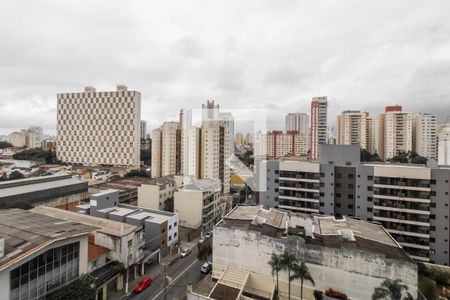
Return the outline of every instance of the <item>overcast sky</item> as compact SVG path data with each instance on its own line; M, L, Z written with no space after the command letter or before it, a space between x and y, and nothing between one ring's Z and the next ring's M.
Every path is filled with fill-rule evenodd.
M443 122L450 113L450 1L294 1L275 0L203 1L70 1L66 0L44 1L2 0L0 6L0 132L37 124L54 131L56 124L56 93L61 92L76 92L91 84L99 90L114 90L117 83L142 92L142 116L152 129L164 121L176 120L179 109L186 107L199 108L206 99L214 99L224 108L267 108L270 112L270 129L283 129L283 117L288 112L309 112L311 96L327 95L330 101L329 122L334 123L337 114L345 109L366 110L374 114L381 113L385 104L402 104L407 111L436 113Z

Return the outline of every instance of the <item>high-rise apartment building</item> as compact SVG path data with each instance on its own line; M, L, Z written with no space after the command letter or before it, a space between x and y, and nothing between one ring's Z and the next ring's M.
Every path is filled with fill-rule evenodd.
M152 177L158 177L170 175L179 175L190 176L195 179L216 179L222 182L223 193L229 193L230 185L230 170L229 161L234 145L232 132L234 132L234 120L232 115L227 113L219 113L218 106L213 102L208 101L207 105L203 105L203 120L200 127L192 126L192 115L190 109L183 109L180 113L180 122L167 122L161 127L153 131L152 146Z
M308 136L300 133L296 131L290 131L285 133L281 131L273 131L267 133L264 138L263 142L267 146L266 151L267 156L273 158L277 157L294 156L306 156L308 153L309 145L308 140ZM259 142L263 141L260 138Z
M412 114L405 112L403 112L401 106L389 106L385 108L384 121L384 155L383 159L388 159L392 158L397 155L402 151L405 152L412 151L413 147L412 130L413 132L412 119Z
M152 131L152 176L153 178L171 175L177 175L181 173L181 132L179 122L164 122L162 126Z
M439 126L437 135L438 137L438 164L441 165L450 165L450 123L446 123Z
M301 134L308 136L309 134L309 115L306 113L288 113L285 117L285 130L286 132L291 131L297 131Z
M326 144L327 140L327 111L328 105L327 96L322 97L313 97L311 104L311 140L310 145L311 149L311 153L310 155L311 159L319 159L320 144Z
M363 149L369 149L369 141L368 114L367 112L353 111L345 111L337 117L337 144L342 145L359 145Z
M11 144L16 147L26 147L29 149L36 148L40 148L42 145L42 141L38 144L39 139L42 138L42 128L40 127L32 127L34 128L27 129L23 129L18 132L14 132L10 134L9 133L8 139Z
M145 140L147 137L147 122L145 120L141 120L140 127L140 136L141 140Z
M27 130L34 132L34 144L32 148L40 148L44 139L43 128L39 126L32 126ZM32 142L33 141L30 141L30 145Z
M88 165L105 165L133 167L139 166L140 160L140 130L141 94L137 91L128 91L127 86L119 85L116 91L98 92L92 87L86 87L84 92L78 93L62 93L57 95L57 156L59 160L69 163Z
M437 117L433 114L426 113L424 114L419 114L415 119L415 124L412 125L415 127L415 145L414 150L420 155L430 159L437 159Z
M230 172L229 159L231 154L230 151L230 143L231 137L228 126L222 126L222 122L215 120L205 120L202 122L201 135L201 141L200 150L201 164L200 175L201 179L219 179L223 185L223 193L229 193L230 185Z
M354 216L370 222L382 224L411 257L417 260L445 265L450 265L450 246L449 241L450 167L434 167L405 164L379 163L360 163L359 146L326 145L322 147L320 161L303 161L288 159L263 161L257 165L257 177L265 179L257 182L262 186L262 182L268 186L259 193L260 204L267 208L272 207L299 212L332 215L338 218L345 216Z

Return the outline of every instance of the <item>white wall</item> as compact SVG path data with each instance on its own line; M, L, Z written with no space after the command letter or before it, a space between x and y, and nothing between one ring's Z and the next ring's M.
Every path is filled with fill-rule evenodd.
M179 226L180 225L189 228L196 229L202 225L202 219L203 197L201 191L183 190L179 190L174 193L174 212L178 214L180 222Z
M160 208L160 191L159 186L156 185L152 185L144 184L139 187L137 191L138 193L137 205L140 207L150 209L154 209L159 210Z
M415 297L417 296L417 266L412 263L401 263L369 252L357 251L351 248L324 248L317 245L313 246L304 244L303 239L291 240L291 249L296 252L297 257L304 257L308 267L316 284L314 288L324 290L331 287L345 293L353 299L359 299L363 300L370 299L375 287L378 287L385 278L400 279L408 285L410 293ZM213 250L213 276L217 276L228 264L241 270L253 272L271 277L271 270L268 262L273 252L283 253L287 239L277 239L262 235L254 231L216 227L214 231ZM287 273L283 271L280 275L280 289L284 289L287 285ZM291 290L299 290L299 282L294 281ZM313 288L309 283L305 283L305 287Z

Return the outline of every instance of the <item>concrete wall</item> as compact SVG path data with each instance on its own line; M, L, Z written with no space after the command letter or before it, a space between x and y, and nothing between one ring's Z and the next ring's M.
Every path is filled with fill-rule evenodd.
M181 226L193 229L199 228L202 224L203 195L201 191L183 190L179 190L174 193L174 212L178 214Z
M138 188L137 193L138 191L138 200L137 204L139 207L151 209L156 209L160 210L163 205L163 204L160 198L160 191L159 186L155 185L152 185L144 184L139 187Z
M408 285L410 293L415 297L417 296L417 267L414 263L386 259L380 255L363 251L358 251L350 247L341 249L333 248L326 248L316 245L304 244L303 239L296 238L290 241L291 251L295 252L297 257L304 257L308 267L316 284L314 288L324 290L330 287L346 293L350 298L365 300L371 298L374 288L379 286L385 278L400 279ZM264 275L270 276L271 270L267 262L270 260L270 256L273 252L282 253L287 244L287 239L276 239L261 235L257 232L238 229L230 229L218 226L214 229L213 252L213 277L221 273L227 264L244 271L248 271ZM280 272L280 289L284 291L287 281L287 272ZM299 290L299 282L293 281L291 289L294 293ZM305 283L306 288L312 289L311 283Z
M449 242L450 238L449 224L450 208L450 169L433 169L431 173L432 178L435 182L435 184L431 184L431 205L430 209L431 213L435 218L430 218L430 225L432 226L430 229L430 247L432 250L430 254L430 261L447 266L450 265L450 246Z

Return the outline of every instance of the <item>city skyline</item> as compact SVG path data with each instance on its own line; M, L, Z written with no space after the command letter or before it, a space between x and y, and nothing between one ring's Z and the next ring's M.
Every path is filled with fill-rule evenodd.
M124 6L114 2L106 6L97 1L89 10L76 2L60 4L51 0L40 4L28 5L25 12L19 3L7 3L0 14L5 23L0 63L4 68L0 98L0 126L2 134L37 123L50 133L56 128L56 94L78 90L87 85L95 86L100 90L111 90L119 83L142 92L142 119L147 121L149 130L156 128L160 123L177 119L177 110L186 107L196 107L212 98L225 109L262 108L271 111L268 124L271 129L283 129L283 116L289 112L309 112L309 104L312 97L327 96L330 104L329 115L336 116L346 109L352 109L380 113L385 105L401 104L408 112L427 112L437 114L440 123L444 122L449 113L446 104L450 99L450 90L446 83L450 77L450 43L446 38L450 29L450 22L445 17L447 1L431 7L418 2L378 3L326 3L328 9L322 9L325 4L293 3L286 5L262 2L257 5L249 2L218 4L204 3L201 10L183 3L173 8L160 3L156 7L143 3ZM15 20L17 15L25 17L33 24L32 28L19 26ZM66 9L71 10L71 16L60 17ZM401 8L402 19L394 13ZM56 23L59 30L50 30ZM106 51L114 46L115 51Z

